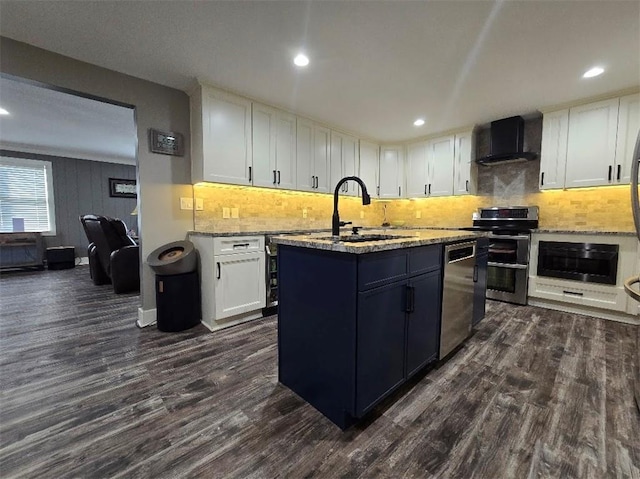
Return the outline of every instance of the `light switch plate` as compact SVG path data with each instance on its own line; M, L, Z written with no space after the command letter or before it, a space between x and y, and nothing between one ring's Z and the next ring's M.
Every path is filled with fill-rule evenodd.
M305 207L302 211L302 216L303 218L307 218L308 214L308 211Z
M226 207L223 207L223 219L229 219L230 217L230 208Z
M198 211L203 211L204 209L203 203L203 199L201 198L196 198L195 201L195 209Z
M415 214L417 219L420 219L422 216L421 211L417 210Z
M180 200L180 209L183 210L193 210L193 199L188 197L181 197Z
M235 219L239 218L239 208L231 208L231 217Z

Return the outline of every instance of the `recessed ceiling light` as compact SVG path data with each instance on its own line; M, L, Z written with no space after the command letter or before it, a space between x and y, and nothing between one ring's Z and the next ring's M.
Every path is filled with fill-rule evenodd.
M593 67L587 71L583 74L583 78L590 78L595 77L603 73L604 69L600 67Z
M425 120L421 118L417 119L413 122L414 126L421 126L425 124Z
M0 115L9 115L9 112L5 109L0 107Z
M301 53L294 58L294 64L301 67L306 66L309 64L309 58L305 55Z

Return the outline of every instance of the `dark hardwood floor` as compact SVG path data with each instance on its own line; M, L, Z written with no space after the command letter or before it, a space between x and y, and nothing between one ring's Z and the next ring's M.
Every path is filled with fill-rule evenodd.
M635 327L577 315L490 302L487 317L473 337L450 361L416 380L389 400L362 424L344 433L277 381L276 319L268 318L210 334L202 325L182 333L161 333L154 327L137 329L137 295L113 295L110 286L93 286L86 266L70 270L3 274L0 280L0 475L4 478L21 477L72 478L130 477L293 478L407 477L420 478L640 478L640 418L633 401L632 385Z

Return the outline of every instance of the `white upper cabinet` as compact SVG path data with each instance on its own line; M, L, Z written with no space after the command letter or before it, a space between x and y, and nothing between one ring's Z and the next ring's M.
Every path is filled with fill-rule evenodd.
M404 162L404 146L384 146L380 148L379 173L379 198L401 198L403 194Z
M406 196L412 198L428 196L428 185L429 181L428 176L427 155L428 143L425 141L407 145L406 168Z
M357 138L333 131L331 133L330 179L331 177L329 192L333 191L338 183L343 177L350 176L355 176L359 165L359 151ZM345 182L340 189L340 194L355 196L358 194L358 185L354 182Z
M430 196L449 196L453 194L454 174L455 137L453 135L446 137L440 138L429 141L427 149L427 167L428 171L427 176L428 180L426 192ZM463 158L466 152L462 152ZM465 194L467 184L465 182Z
M379 145L371 143L361 140L359 145L360 153L360 169L358 175L365 184L367 188L368 192L371 197L376 197L378 189L379 161Z
M543 125L541 151L541 159L539 185L540 189L547 189L560 188L564 187L565 181L565 173L569 118L569 110L562 110L543 115Z
M475 194L476 188L476 179L477 167L475 163L475 139L473 130L461 133L455 135L454 158L454 185L454 195Z
M329 129L322 127L307 119L297 118L297 124L296 165L297 189L302 191L323 192L329 192L329 175L330 139L330 133Z
M615 98L573 108L569 111L569 126L567 148L566 175L566 187L584 187L611 184L615 160L616 141L619 99Z
M194 183L204 181L245 185L250 184L252 160L251 121L251 102L243 98L205 86L199 85L191 96L192 162L192 179Z
M633 153L640 129L640 94L635 94L620 98L618 127L615 160L615 169L613 182L616 184L626 184L630 183L630 175Z
M296 180L296 116L253 102L252 113L253 166L252 171L252 179L253 185L257 186L294 189Z

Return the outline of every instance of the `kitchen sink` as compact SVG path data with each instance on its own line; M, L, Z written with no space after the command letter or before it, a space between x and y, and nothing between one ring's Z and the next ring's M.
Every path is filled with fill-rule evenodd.
M383 241L403 238L404 236L391 235L377 234L360 234L356 235L344 235L339 237L339 239L332 236L322 237L317 238L323 240L328 240L336 242L358 243L362 242Z

